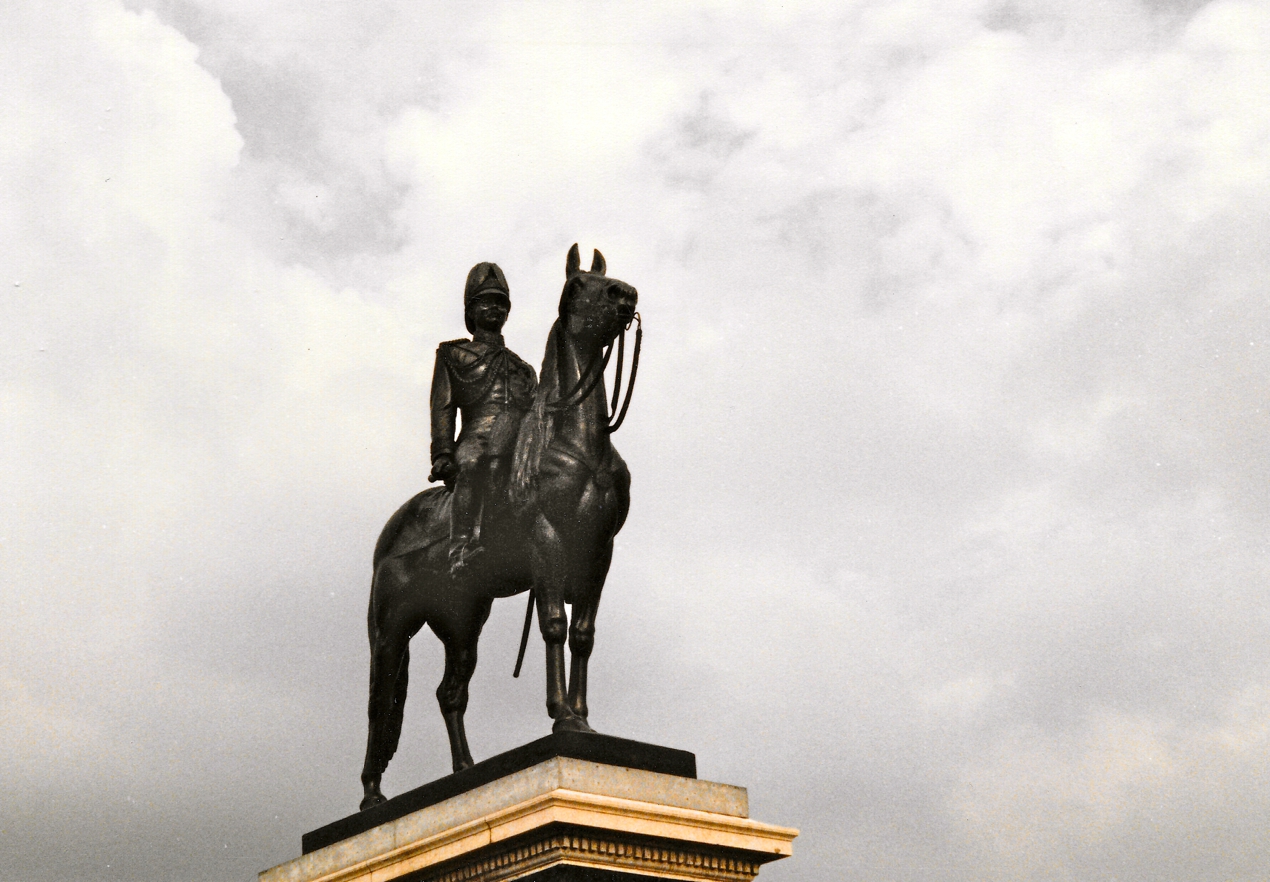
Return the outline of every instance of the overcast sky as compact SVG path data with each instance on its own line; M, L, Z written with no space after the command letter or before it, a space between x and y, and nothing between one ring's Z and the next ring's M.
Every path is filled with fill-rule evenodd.
M0 750L0 882L240 880L299 854L300 834L357 809L368 661L364 619L374 538L395 507L427 485L429 382L436 343L462 335L462 281L475 261L498 261L512 286L508 345L538 365L573 243L605 253L610 274L638 287L646 337L634 402L616 443L633 471L632 506L601 604L589 706L600 731L695 751L701 777L748 787L753 817L802 829L793 858L762 871L774 880L1265 880L1270 867L1270 8L1236 0L869 0L828 4L315 2L18 2L0 12ZM547 733L539 637L520 681L510 679L524 605L504 600L487 625L467 719L477 760ZM449 772L448 750L432 691L442 672L438 642L418 636L402 745L384 780L393 795Z

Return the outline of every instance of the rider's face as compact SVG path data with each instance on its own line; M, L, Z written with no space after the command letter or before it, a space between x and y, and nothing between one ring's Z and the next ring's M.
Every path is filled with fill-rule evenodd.
M510 308L510 304L507 296L496 292L485 292L480 295L472 305L473 320L476 327L487 331L499 332L506 321Z

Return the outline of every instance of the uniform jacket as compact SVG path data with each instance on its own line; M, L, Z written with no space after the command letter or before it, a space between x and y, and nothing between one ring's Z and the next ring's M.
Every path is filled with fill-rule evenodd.
M456 415L461 411L463 427L459 442L464 441L478 426L488 426L500 415L508 412L517 419L531 407L537 380L534 369L505 346L501 335L482 335L480 339L462 339L441 343L437 351L430 399L431 415L431 457L434 461L441 454L454 454L457 445L455 437Z

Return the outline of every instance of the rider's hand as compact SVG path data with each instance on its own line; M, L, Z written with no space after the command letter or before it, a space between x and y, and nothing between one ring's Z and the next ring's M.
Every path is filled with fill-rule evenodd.
M434 460L429 478L429 482L442 481L448 485L452 484L459 472L459 468L453 457L447 454L441 454Z

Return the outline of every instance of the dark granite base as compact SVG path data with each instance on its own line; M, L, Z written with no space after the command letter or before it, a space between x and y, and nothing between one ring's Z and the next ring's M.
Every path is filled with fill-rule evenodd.
M434 781L397 796L378 806L359 812L302 835L302 853L306 854L555 757L565 757L690 778L696 778L695 755L689 752L605 735L568 732L550 735L480 762L470 768Z

